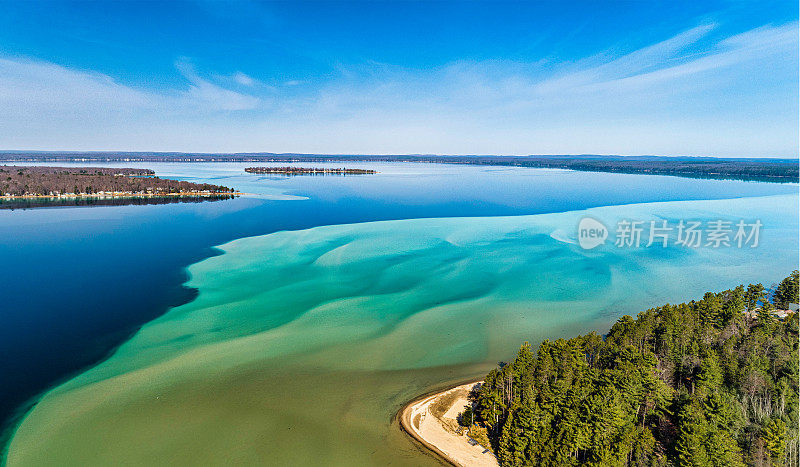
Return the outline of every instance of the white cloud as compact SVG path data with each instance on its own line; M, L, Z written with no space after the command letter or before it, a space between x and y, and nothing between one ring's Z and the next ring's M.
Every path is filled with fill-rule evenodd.
M734 156L797 156L797 23L778 26L766 26L734 36L715 38L716 25L704 24L647 47L628 52L609 51L570 63L546 61L526 63L501 60L451 62L436 68L421 70L376 63L339 67L338 74L321 83L290 81L275 89L246 74L202 76L185 58L175 64L186 85L167 90L153 91L126 86L108 76L28 59L0 58L0 140L5 148L50 149L97 149L359 153L539 154L546 153L683 154Z
M93 111L108 111L117 108L150 108L158 103L150 93L139 91L117 83L108 76L92 72L77 71L50 63L30 60L17 60L0 58L0 104L5 111L23 111L27 109L39 112L49 110L62 111L83 107Z
M541 83L537 86L540 92L557 92L565 89L611 81L638 75L657 67L667 65L676 59L679 53L687 47L695 43L713 30L714 25L708 25L698 26L659 43L616 57L609 57L609 52L581 60L576 66L579 70L559 76Z
M254 109L259 105L260 99L256 97L224 88L207 80L200 77L190 63L184 60L180 60L176 63L176 67L181 73L191 84L188 91L183 93L187 98L188 103L201 106L207 106L213 110L224 110L229 111ZM237 75L233 78L238 82L238 78L243 77L250 80L250 84L253 85L253 80L241 73L241 77Z
M252 86L255 84L255 80L251 77L244 73L240 72L236 72L233 76L234 81L244 86Z

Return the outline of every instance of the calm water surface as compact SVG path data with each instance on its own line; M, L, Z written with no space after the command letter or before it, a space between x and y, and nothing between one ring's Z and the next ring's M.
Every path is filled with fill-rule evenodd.
M197 290L186 286L186 267L217 253L212 247L243 237L321 226L383 220L420 218L506 216L562 212L592 207L662 201L721 199L797 193L797 185L578 172L541 169L393 163L348 163L347 167L372 168L381 172L377 175L288 177L244 174L243 168L254 163L128 164L114 163L97 165L153 168L159 176L231 186L249 194L236 199L210 203L137 206L43 208L0 212L0 382L0 416L7 424L17 409L45 389L102 359L140 327L173 307L192 301ZM319 163L314 166L341 166Z

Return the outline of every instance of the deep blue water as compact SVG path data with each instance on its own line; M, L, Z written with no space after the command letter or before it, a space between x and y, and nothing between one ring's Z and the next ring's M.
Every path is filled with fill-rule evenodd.
M0 419L7 422L17 408L58 381L103 358L141 325L174 306L191 300L195 292L184 287L185 267L215 253L212 247L240 237L326 225L380 220L431 217L517 215L567 211L597 206L660 201L727 198L798 192L797 185L690 179L672 177L594 173L522 168L418 164L351 162L347 167L376 168L378 175L287 177L244 174L243 168L255 164L209 163L102 164L108 166L149 167L162 176L231 186L256 195L215 202L140 206L66 207L0 211L0 382ZM307 198L285 200L281 194ZM317 166L339 166L345 164L313 164Z

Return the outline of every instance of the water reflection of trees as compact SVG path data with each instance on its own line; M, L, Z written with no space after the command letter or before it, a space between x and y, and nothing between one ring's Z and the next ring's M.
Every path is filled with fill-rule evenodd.
M180 203L192 203L209 202L233 199L236 195L220 194L218 195L196 196L173 196L155 197L151 196L102 198L98 197L42 198L32 198L0 199L0 209L22 209L79 206L112 206L135 205L150 205Z

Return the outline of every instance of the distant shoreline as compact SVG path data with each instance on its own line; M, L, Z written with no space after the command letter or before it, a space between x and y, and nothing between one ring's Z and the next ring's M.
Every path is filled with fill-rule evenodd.
M400 162L452 164L486 166L545 168L592 172L650 175L663 175L690 178L786 183L798 183L800 179L800 166L797 159L773 158L729 158L662 156L571 155L492 156L488 155L455 156L415 154L411 155L325 155L303 154L247 153L190 153L120 152L58 152L0 151L0 162L23 162L34 163L57 162L179 162L184 163L237 162L286 163L309 162Z
M244 194L239 192L196 192L191 191L187 192L161 193L134 193L118 192L106 193L84 194L35 195L0 195L0 200L31 199L124 199L147 198L178 197L219 197L240 196Z
M378 172L374 170L368 169L336 168L303 167L291 166L284 166L280 167L270 166L265 167L251 167L245 168L245 172L255 174L274 174L297 175L352 175L377 174Z

